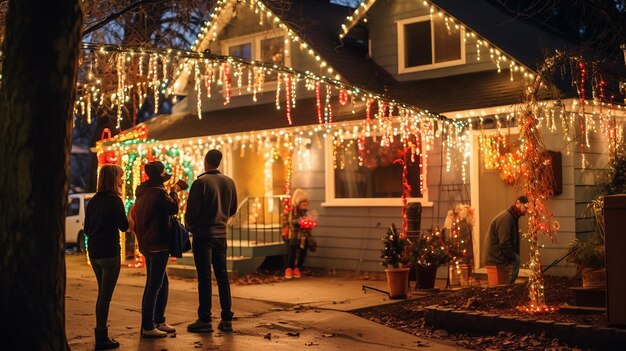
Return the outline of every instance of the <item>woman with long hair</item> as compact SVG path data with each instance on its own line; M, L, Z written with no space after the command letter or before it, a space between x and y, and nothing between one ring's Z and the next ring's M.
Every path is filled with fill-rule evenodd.
M97 188L97 192L87 204L84 227L88 238L88 255L98 283L98 295L96 307L95 350L104 350L118 348L120 344L116 340L109 339L107 323L110 301L119 276L121 264L120 249L120 231L126 231L129 225L122 200L123 169L117 165L107 164L100 168Z

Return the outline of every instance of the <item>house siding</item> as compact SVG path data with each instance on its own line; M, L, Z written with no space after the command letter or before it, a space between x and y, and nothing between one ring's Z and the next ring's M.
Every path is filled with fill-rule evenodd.
M575 238L575 212L574 199L575 195L574 158L573 153L563 149L564 143L563 137L561 133L555 134L548 131L544 126L541 130L544 140L544 144L547 150L556 151L561 152L562 162L562 194L554 195L551 199L546 202L547 208L553 213L553 219L559 222L560 227L556 234L554 243L548 236L540 235L539 242L542 248L540 251L541 257L541 262L544 267L552 263L561 257L566 253L568 242ZM545 273L551 275L564 275L569 276L574 274L575 272L567 262L561 261Z
M381 239L385 234L388 227L393 223L398 227L402 226L402 207L345 207L321 206L325 200L325 179L324 175L326 163L323 143L313 143L311 151L311 169L298 169L294 161L293 189L301 188L309 194L310 210L316 210L319 216L313 234L317 237L318 250L314 253L309 253L304 266L329 269L350 270L359 272L384 271L380 257L382 246ZM422 207L421 229L426 229L436 225L442 225L449 206L445 201L438 203L441 184L445 184L451 179L460 179L460 171L454 170L455 174L446 174L445 167L440 166L441 147L439 146L429 153L428 176L429 201L435 203L433 207ZM440 178L439 172L443 173Z
M326 164L323 137L320 133L314 139L311 150L311 169L299 169L295 161L292 188L301 188L309 194L311 209L319 212L318 225L314 231L318 244L318 251L309 255L304 265L311 267L360 271L383 271L380 261L381 240L391 222L401 227L402 219L401 207L341 207L321 206L326 200L325 168ZM608 158L605 138L591 135L591 146L584 152L588 165L583 168L581 151L575 142L566 146L561 134L552 134L544 127L542 131L547 150L561 151L563 193L552 197L546 204L560 225L555 242L544 236L540 237L542 263L544 267L565 255L568 243L573 239L590 237L594 231L593 218L580 218L585 208L598 194L598 179L607 169ZM446 77L475 72L495 70L497 66L490 60L488 51L481 48L480 60L477 51L475 38L467 38L465 45L466 63L462 65L404 74L398 74L397 21L427 15L429 10L418 1L407 0L377 1L367 15L372 59L399 81L408 81ZM422 207L421 229L443 224L446 212L459 202L470 203L469 194L456 194L452 197L444 189L451 185L458 186L463 193L470 183L468 166L466 184L462 184L460 162L454 162L452 172L447 173L440 138L436 147L429 155L427 172L428 200L433 203L433 207ZM220 33L217 41L211 44L212 52L221 53L221 41L272 29L258 24L258 17L244 6L235 19ZM203 90L203 110L208 111L248 105L252 103L249 94L238 98L237 88L233 85L233 96L229 105L225 107L221 98L207 99ZM296 70L319 72L319 67L308 53L304 53L292 43L290 50L291 64ZM562 261L546 273L554 275L573 275L576 267ZM270 103L275 100L275 91L268 88L265 93L259 95L257 104ZM191 84L186 106L194 113L196 95ZM301 84L298 89L297 98L313 96L313 92L307 92ZM479 99L474 103L477 111L486 104L484 99ZM293 116L297 118L298 109Z
M367 13L372 59L399 81L405 81L436 78L462 74L496 69L496 65L491 62L488 50L481 46L479 59L476 43L476 38L466 38L465 45L466 63L455 66L402 74L398 74L398 57L399 51L398 44L397 21L429 15L429 10L420 1L408 0L397 0L376 2Z
M590 147L585 147L584 158L587 166L583 167L583 154L578 142L575 147L574 156L575 160L573 166L577 181L575 189L576 223L576 238L583 239L591 238L595 233L595 221L591 213L585 214L587 206L600 195L600 191L599 186L609 168L609 160L607 139L599 134L591 134L589 138ZM582 137L577 130L577 138L582 139Z

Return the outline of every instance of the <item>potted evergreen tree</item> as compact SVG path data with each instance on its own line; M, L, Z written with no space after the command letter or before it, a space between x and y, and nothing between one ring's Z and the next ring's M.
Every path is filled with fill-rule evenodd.
M600 185L600 196L589 203L583 216L585 219L590 213L594 220L595 228L595 233L593 237L585 240L577 239L570 242L568 250L567 261L577 265L583 281L583 288L604 288L606 284L605 257L604 236L605 238L604 217L604 195L609 195L626 193L626 156L623 151L617 153L611 158L610 167L605 179Z
M401 236L394 224L391 224L382 240L383 242L383 248L381 252L382 263L386 268L385 270L387 277L390 299L407 298L408 284L409 268L402 266L409 261L405 253L405 249L409 240Z
M411 263L415 265L417 273L416 285L418 289L430 289L434 288L437 270L439 266L443 265L448 263L450 259L449 252L438 228L432 230L422 231L417 239L412 243L412 247L410 259Z
M583 288L604 288L606 283L605 260L605 252L603 243L597 238L585 240L576 239L570 242L567 261L576 264L582 276L582 280Z

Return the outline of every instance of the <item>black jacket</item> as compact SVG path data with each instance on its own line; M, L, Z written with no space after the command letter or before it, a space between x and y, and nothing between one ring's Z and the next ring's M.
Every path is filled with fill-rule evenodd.
M222 174L217 170L211 170L200 175L193 183L190 189L185 218L185 222L188 229L192 234L194 238L205 237L226 237L226 226L228 219L236 213L238 204L236 187L232 179Z
M116 257L120 257L120 240L119 231L127 231L129 224L125 212L123 201L118 195L110 191L102 191L95 194L87 204L84 225L85 231L88 238L88 250L90 259L100 259Z
M495 265L499 266L509 264L515 259L515 255L520 255L519 219L521 215L513 205L511 208L503 211L493 219L489 227L485 240L483 260L485 265Z
M170 230L171 226L170 217L178 212L178 195L174 192L167 193L164 187L161 183L151 181L147 181L138 186L136 191L135 212L135 230L139 246L140 252L147 253L165 251L169 249Z

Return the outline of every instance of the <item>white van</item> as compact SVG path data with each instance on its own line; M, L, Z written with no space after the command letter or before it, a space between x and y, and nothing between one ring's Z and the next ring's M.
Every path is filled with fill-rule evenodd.
M66 225L65 232L66 244L75 245L82 252L86 252L86 242L85 244L86 237L83 229L87 203L96 193L78 193L68 195L68 201L66 211Z

